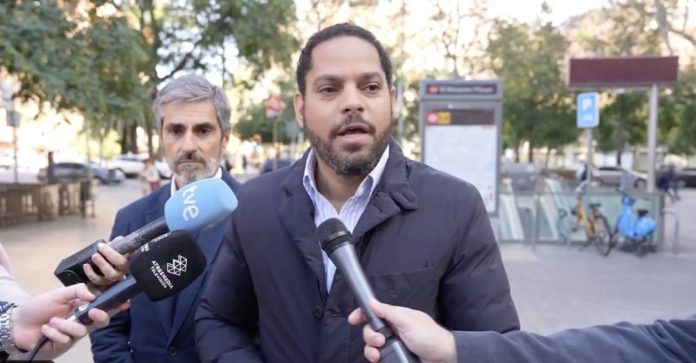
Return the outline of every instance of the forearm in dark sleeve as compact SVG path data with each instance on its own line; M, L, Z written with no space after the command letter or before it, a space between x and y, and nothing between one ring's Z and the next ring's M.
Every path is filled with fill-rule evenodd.
M607 326L598 326L581 329L570 329L548 336L544 336L522 331L501 334L493 332L455 332L458 362L499 362L531 363L544 362L565 363L598 362L627 363L655 362L666 363L696 363L696 318L689 320L658 321L650 325L636 325L625 323Z

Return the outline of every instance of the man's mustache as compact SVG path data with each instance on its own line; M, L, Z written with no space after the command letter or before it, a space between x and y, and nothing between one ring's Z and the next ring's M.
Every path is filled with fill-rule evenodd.
M345 127L355 124L362 124L368 129L368 133L372 135L376 135L376 130L375 126L365 120L361 115L357 114L349 114L338 124L332 128L329 135L331 139L337 138L339 130Z
M200 155L197 153L188 153L190 154L185 154L179 157L175 160L175 164L177 164L185 162L198 162L205 163L205 159Z

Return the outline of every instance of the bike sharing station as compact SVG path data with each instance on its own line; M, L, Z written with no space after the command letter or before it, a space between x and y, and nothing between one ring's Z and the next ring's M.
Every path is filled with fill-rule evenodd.
M616 221L611 227L611 244L603 254L607 255L615 244L631 248L640 256L653 251L664 242L664 223L665 219L664 198L655 189L656 151L658 103L658 86L676 83L678 71L678 57L612 57L608 58L574 58L569 60L568 87L576 90L628 89L635 92L649 91L648 150L648 161L647 165L648 177L646 190L598 191L593 195L588 188L585 198L588 201L601 199L607 208L602 205L602 209L621 209L608 221ZM585 92L577 96L577 126L586 129L588 143L587 162L592 163L592 129L599 124L599 94L595 92ZM678 239L678 220L675 220L675 233L672 239L672 249L676 254ZM599 216L606 220L597 203L593 203ZM591 208L589 224L591 227L595 209ZM592 181L591 174L592 168L587 167L587 179ZM588 230L588 240L593 238Z

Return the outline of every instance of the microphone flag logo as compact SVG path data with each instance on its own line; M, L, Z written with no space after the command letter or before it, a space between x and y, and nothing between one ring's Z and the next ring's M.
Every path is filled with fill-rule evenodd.
M178 258L174 259L173 259L171 263L167 262L167 272L174 275L180 276L182 272L186 272L187 266L187 259L179 254Z

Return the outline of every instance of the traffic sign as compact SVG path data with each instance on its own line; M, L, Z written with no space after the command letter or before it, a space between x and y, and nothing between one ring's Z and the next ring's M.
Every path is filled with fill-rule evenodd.
M599 94L596 92L588 92L584 93L578 94L577 99L577 108L576 117L577 127L582 128L593 128L599 126Z
M285 107L285 103L282 100L280 96L272 96L265 102L266 116L269 118L276 118L280 116Z

